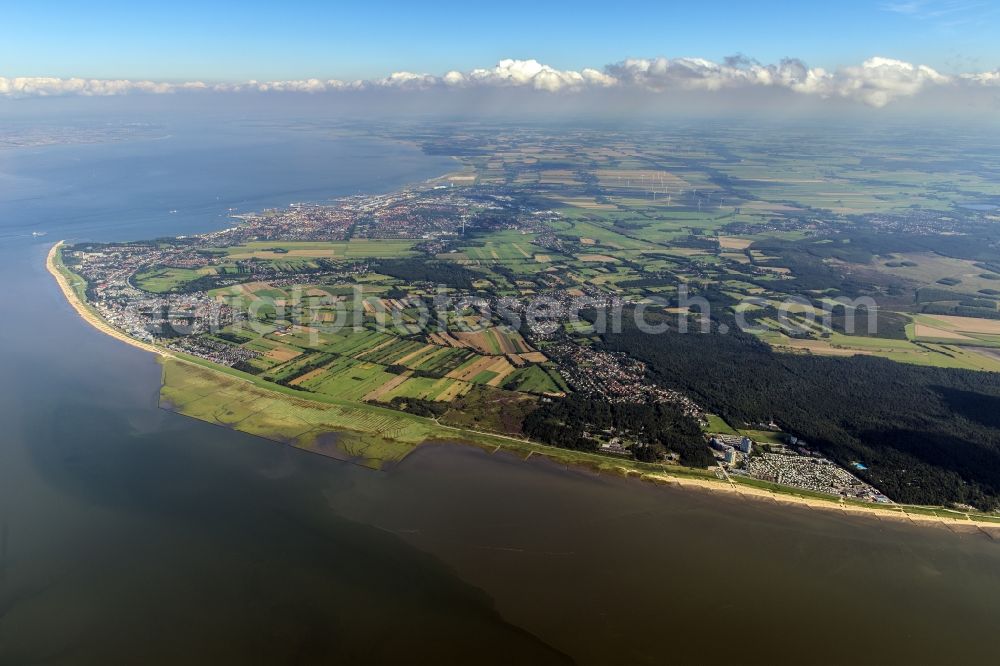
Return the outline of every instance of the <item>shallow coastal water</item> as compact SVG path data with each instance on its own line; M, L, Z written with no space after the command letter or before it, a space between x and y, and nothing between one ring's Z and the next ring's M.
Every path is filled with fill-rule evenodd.
M168 139L0 151L0 313L0 593L0 663L328 663L332 661L668 663L995 663L992 630L1000 618L1000 545L981 533L905 525L604 477L459 446L427 446L384 474L305 453L156 409L159 369L150 355L117 342L85 325L64 301L42 264L49 243L61 238L107 240L200 232L228 224L227 208L249 209L394 187L444 173L453 162L422 155L410 146L367 139L321 139L298 131L171 127Z

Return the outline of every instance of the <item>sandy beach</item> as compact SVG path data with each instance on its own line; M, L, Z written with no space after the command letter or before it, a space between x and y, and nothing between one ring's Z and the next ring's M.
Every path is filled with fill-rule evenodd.
M1000 539L1000 523L978 519L970 515L955 511L953 516L936 516L909 511L906 505L887 505L873 504L869 506L846 503L832 496L829 500L799 496L792 489L785 493L727 482L696 479L665 474L646 474L642 478L650 482L661 483L682 487L734 494L746 499L798 506L853 515L903 522L924 526L942 526L954 532L980 531L993 539ZM938 511L947 511L943 508L934 509Z

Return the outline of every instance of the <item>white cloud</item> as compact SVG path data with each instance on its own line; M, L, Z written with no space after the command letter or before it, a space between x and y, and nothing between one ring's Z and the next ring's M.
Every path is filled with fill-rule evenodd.
M841 96L854 98L872 106L881 107L898 98L911 96L921 92L925 87L950 84L952 79L925 65L917 65L888 58L876 57L867 60L859 66L845 68L837 72L833 78L834 91Z
M254 90L260 92L300 92L315 93L341 89L347 86L340 80L323 80L312 78L313 79L263 82L251 81L246 84L235 86L233 90ZM225 86L215 86L216 89L223 90Z
M778 65L764 65L743 57L730 58L722 64L699 58L684 58L670 59L661 57L653 59L629 59L607 67L608 72L622 82L643 87L650 90L660 92L674 89L711 91L740 86L767 86L780 85L791 88L810 72L822 72L822 70L809 70L798 61L787 60Z
M420 74L404 71L399 72L395 72L384 78L371 81L362 81L356 82L357 87L378 87L412 89L422 89L435 86L439 84L440 78L427 74Z
M579 72L570 70L559 70L532 60L503 59L491 69L479 68L466 72L452 70L440 77L427 74L417 74L409 72L396 72L383 79L358 82L359 87L402 88L414 88L423 89L442 86L451 88L472 87L523 87L552 92L581 89L590 86L606 86L615 84L614 78L595 69L585 69Z
M615 78L594 69L585 69L579 72L570 70L559 70L547 65L542 64L533 59L529 60L503 59L493 69L475 69L460 78L453 77L453 83L498 86L526 87L553 92L568 89L573 90L591 86L607 86L616 84Z
M881 107L898 98L915 95L928 86L949 84L951 79L929 67L881 57L870 58L857 66L845 67L832 72L819 68L810 68L799 60L786 59L775 65L765 65L743 57L734 57L721 64L696 58L665 59L630 59L608 67L608 71L622 82L661 92L673 89L714 91L728 88L751 87L771 87L824 97L843 97L860 101L871 106Z
M87 96L102 96L126 94L131 92L164 93L186 90L207 89L207 85L201 82L171 83L144 81L72 78L32 77L20 77L8 78L0 77L0 96L13 97L62 95L73 94Z
M1000 69L978 73L962 74L959 78L963 81L984 86L995 86L1000 85Z
M780 90L823 98L844 98L877 107L936 88L977 88L1000 85L1000 70L947 76L929 67L883 57L873 57L858 65L842 67L832 71L810 67L798 59L785 59L776 64L764 64L743 56L733 56L720 63L700 58L630 58L600 69L560 70L534 60L503 59L491 68L477 68L465 72L453 70L441 76L403 71L395 72L384 78L346 82L334 79L314 79L211 84L196 81L179 83L146 81L32 77L0 78L0 97L20 97L70 95L101 96L137 93L162 94L194 90L228 92L289 93L327 93L337 91L391 89L399 90L517 88L554 93L574 92L617 87L656 94L690 91L714 91L748 89Z

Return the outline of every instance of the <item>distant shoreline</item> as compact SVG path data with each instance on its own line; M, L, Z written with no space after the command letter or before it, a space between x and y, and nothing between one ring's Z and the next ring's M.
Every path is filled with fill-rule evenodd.
M832 495L829 500L798 495L795 488L789 487L788 491L771 490L731 481L694 478L670 471L654 472L635 466L622 464L615 469L623 476L658 484L735 494L746 499L791 504L801 507L904 522L923 527L942 526L955 533L957 527L965 528L965 533L979 532L995 540L1000 540L1000 519L994 522L942 507L915 507L904 505L865 505L845 502ZM61 263L60 250L66 241L61 240L50 248L46 261L46 269L55 279L66 299L82 319L101 332L129 345L165 358L179 358L163 348L137 340L110 325L95 311L80 298L70 281L71 271ZM473 431L468 436L479 435L508 440L533 448L527 457L537 454L557 463L573 467L587 467L587 462L567 450L496 434ZM461 429L449 427L455 434L456 444L464 444ZM930 515L921 511L938 511L954 513L954 516ZM279 399L283 394L275 393Z

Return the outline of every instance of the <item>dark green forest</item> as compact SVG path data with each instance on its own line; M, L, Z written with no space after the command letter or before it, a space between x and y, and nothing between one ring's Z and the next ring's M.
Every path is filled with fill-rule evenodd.
M737 426L775 420L785 431L798 436L843 465L856 460L869 467L863 476L895 500L910 503L964 503L987 509L1000 503L1000 374L907 365L868 356L837 358L777 353L749 334L741 333L727 316L713 322L712 333L678 333L674 328L662 334L644 334L627 315L621 332L604 334L599 344L608 351L621 351L647 363L653 381L688 392L701 406ZM719 334L718 324L727 324L731 333Z
M706 447L699 423L675 405L662 403L650 404L612 403L571 394L565 398L546 403L526 416L523 427L525 434L544 442L565 448L581 450L597 450L598 442L591 436L597 432L612 429L618 434L629 433L640 436L642 444L631 450L638 460L655 461L668 451L678 453L682 464L697 467L703 467L713 464L713 459Z
M422 258L400 259L378 261L373 264L372 268L375 272L402 280L408 283L431 283L459 289L469 290L473 289L473 283L479 276L465 268L452 262L428 261Z

